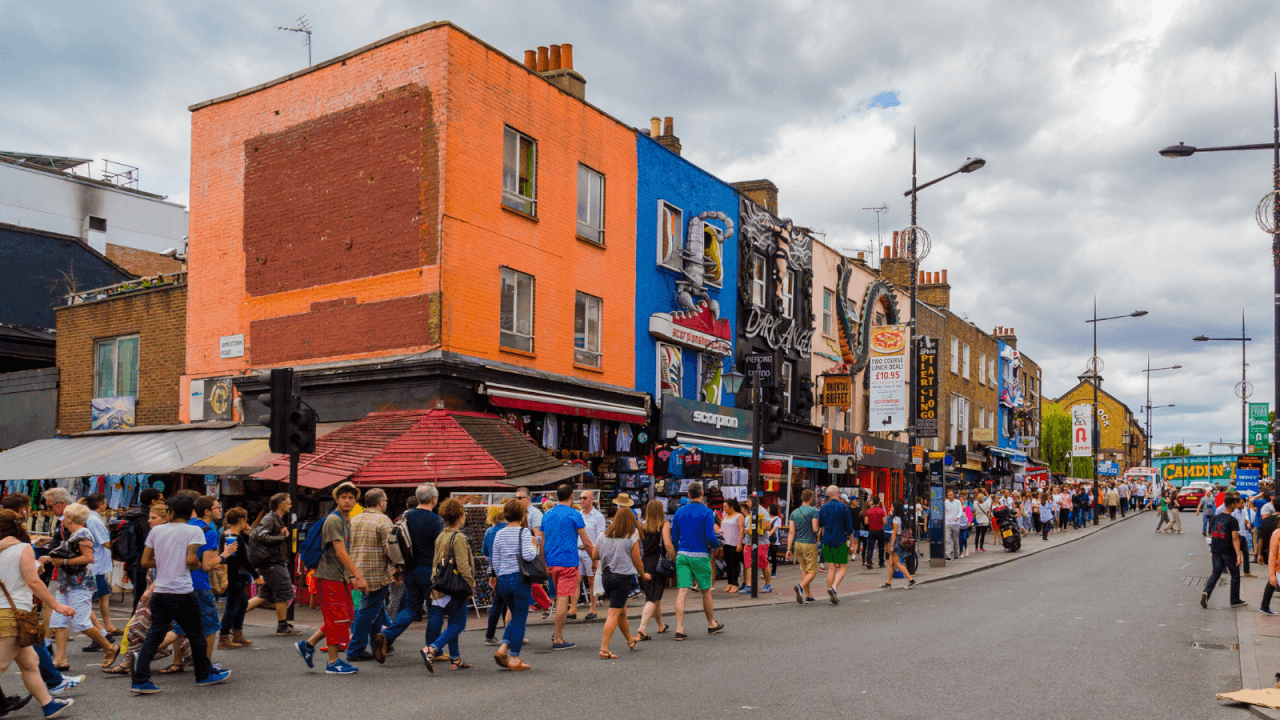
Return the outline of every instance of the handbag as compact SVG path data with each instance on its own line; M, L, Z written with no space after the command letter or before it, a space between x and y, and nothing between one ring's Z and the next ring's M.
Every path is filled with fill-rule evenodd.
M465 600L473 594L473 590L458 570L454 542L458 534L455 530L455 537L449 540L449 555L442 558L432 571L432 589L443 594L459 599Z
M519 571L522 579L531 584L540 584L546 582L550 576L542 552L538 551L534 559L526 560L523 555L523 534L528 528L521 528L520 539L517 550L517 557L519 564Z
M664 549L664 553L659 558L655 567L655 573L662 577L673 577L676 573L676 565L674 560L666 555Z
M44 630L40 612L35 610L27 611L18 609L12 599L9 592L2 581L0 581L0 591L2 591L12 610L17 633L16 640L18 647L28 647L44 640Z

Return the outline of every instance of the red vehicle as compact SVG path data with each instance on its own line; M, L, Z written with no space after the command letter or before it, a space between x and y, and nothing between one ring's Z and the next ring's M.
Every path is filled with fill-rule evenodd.
M1210 491L1213 488L1197 483L1180 489L1176 497L1176 505L1178 510L1190 509L1195 510L1199 505L1206 492Z

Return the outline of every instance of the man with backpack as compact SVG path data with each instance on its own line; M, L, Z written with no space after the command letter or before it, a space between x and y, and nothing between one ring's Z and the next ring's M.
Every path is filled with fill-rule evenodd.
M360 491L351 482L342 482L333 492L337 507L315 526L310 529L301 549L304 566L314 569L316 591L324 624L308 639L296 642L296 649L309 668L313 668L316 645L323 639L326 643L329 661L325 669L326 674L355 675L359 670L340 658L340 653L348 646L353 615L352 589L364 591L369 587L346 549L350 546L350 514L359 499Z
M364 493L364 511L351 520L351 554L354 564L360 571L368 585L354 619L351 641L347 649L347 661L352 662L373 659L380 663L386 661L383 653L371 654L365 651L371 635L380 633L386 622L386 599L393 569L388 547L393 525L385 513L387 503L386 492L375 487Z
M140 563L143 549L150 530L148 519L151 506L164 500L162 491L151 486L140 491L139 505L129 509L109 527L111 552L113 559L122 561L125 575L130 578L133 589L133 611L136 612L138 604L147 587L147 569L142 567Z
M431 595L432 566L436 538L444 530L444 521L433 511L439 499L438 490L431 483L424 483L415 490L418 506L404 512L400 521L407 533L409 541L406 545L409 550L408 556L404 557L403 578L405 593L400 609L390 625L374 636L373 649L374 656L385 655L397 639L415 619L421 611L423 604Z
M291 573L288 566L289 530L285 519L291 510L291 500L288 494L282 492L272 496L269 501L269 511L264 514L250 534L248 548L250 562L259 573L257 595L248 602L247 611L270 604L274 606L277 619L276 636L295 636L301 634L287 620L288 608L295 594Z

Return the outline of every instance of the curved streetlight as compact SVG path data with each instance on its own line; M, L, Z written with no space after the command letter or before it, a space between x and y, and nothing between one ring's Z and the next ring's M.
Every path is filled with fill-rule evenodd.
M1242 433L1241 454L1247 454L1248 449L1247 442L1247 431L1248 397L1252 394L1247 378L1247 343L1253 339L1246 336L1244 311L1242 309L1241 336L1237 337L1218 338L1201 335L1194 337L1192 341L1199 342L1219 341L1236 342L1241 342L1242 358L1242 378L1239 393L1242 405Z
M1097 313L1096 295L1095 295L1093 317L1084 322L1093 324L1093 355L1090 361L1089 371L1093 374L1092 380L1093 388L1093 401L1091 409L1091 441L1093 478L1096 484L1100 444L1098 421L1098 389L1100 382L1100 377L1097 365L1097 324L1104 321L1133 317L1141 317L1147 315L1149 311L1141 310L1136 310L1128 314L1098 318ZM1095 515L1095 526L1098 520Z
M921 236L928 244L928 235L917 226L917 202L918 192L957 174L968 174L985 167L986 159L970 157L956 170L921 185L917 181L917 160L915 134L913 130L912 188L904 192L904 197L911 198L910 223L907 234L910 263L909 282L910 305L909 354L907 395L908 399L908 445L913 448L917 442L916 431L917 416L916 397L916 375L918 359L918 351L916 339L916 315L919 255L918 247ZM930 565L945 566L942 547L943 543L941 536L935 540L932 528L930 534ZM915 474L914 463L909 463L908 468L912 491L918 490L918 480Z
M1251 150L1270 150L1273 154L1273 188L1259 203L1255 211L1256 220L1263 231L1272 236L1273 274L1274 297L1280 298L1280 82L1273 79L1273 138L1271 143L1202 148L1182 143L1166 147L1159 151L1160 155L1167 158L1185 158L1200 152ZM1278 360L1273 365L1274 407L1280 410L1280 299L1275 304L1273 312L1273 353ZM1273 440L1271 453L1274 461L1277 450L1276 444ZM1194 339L1200 343L1214 339L1201 336ZM1270 436L1277 429L1274 425L1267 429ZM1241 385L1242 395L1247 386ZM1247 451L1247 444L1241 451Z
M1151 456L1152 430L1151 410L1152 410L1150 394L1150 373L1160 371L1181 369L1183 367L1178 364L1171 366L1159 368L1150 368L1150 356L1148 356L1147 367L1143 372L1146 374L1146 407L1147 412L1146 433L1146 441L1145 463L1148 468L1152 464ZM1158 407L1173 407L1173 405L1157 406Z

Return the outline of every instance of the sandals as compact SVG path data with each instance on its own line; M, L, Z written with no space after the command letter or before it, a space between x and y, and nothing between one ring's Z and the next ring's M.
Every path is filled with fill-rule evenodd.
M638 639L636 638L628 638L627 641L628 650L631 652L635 652Z
M596 612L588 612L584 617L584 622L596 620L598 616Z
M434 648L428 648L420 650L420 654L429 673L434 674L434 654L430 651Z
M101 670L103 673L115 675L129 675L132 673L132 669L128 667L123 662L121 664L115 667L108 668L104 666Z
M668 631L669 627L668 625L663 625L658 631L657 629L657 634L664 634Z
M517 664L513 666L508 666L507 669L512 672L517 672L529 670L530 666L526 663L517 659Z
M599 658L602 660L607 660L616 659L619 657L610 651L606 650L601 650L599 653Z
M642 631L640 631L637 636L639 641L648 641L652 639L649 635Z
M111 667L119 657L121 653L121 649L120 646L113 646L110 651L105 651L103 660L100 666L105 669Z
M495 652L493 656L495 662L500 668L509 669L510 658L508 651L500 650Z
M69 663L61 665L56 665L54 666L58 671L63 672L70 671L71 667Z
M454 658L450 660L450 670L456 670L469 669L473 666L459 658Z
M174 674L181 674L185 672L185 667L179 664L175 664L160 670L157 673L163 675Z

